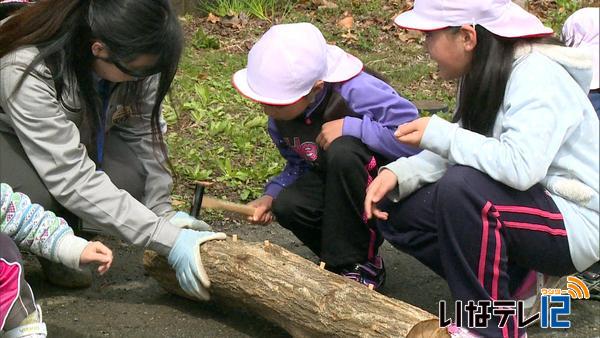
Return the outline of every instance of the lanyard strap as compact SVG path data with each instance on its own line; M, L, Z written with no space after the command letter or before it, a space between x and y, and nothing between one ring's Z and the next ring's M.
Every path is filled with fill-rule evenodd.
M109 89L110 83L106 80L99 80L99 86L98 91L102 101L102 107L100 113L100 118L97 135L96 134L97 158L97 164L98 170L102 171L103 153L104 151L106 120L109 100L110 96Z

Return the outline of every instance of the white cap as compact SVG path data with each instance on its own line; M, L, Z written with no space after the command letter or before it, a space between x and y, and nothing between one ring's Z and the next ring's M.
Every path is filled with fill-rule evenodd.
M562 36L565 43L569 46L587 49L591 51L593 58L592 60L593 76L590 89L595 89L600 88L600 58L599 54L600 44L600 8L584 8L577 11L570 16L565 22L562 31Z
M397 16L394 21L397 25L403 28L424 31L433 31L453 26L472 25L481 25L489 31L497 35L508 38L546 36L554 33L550 27L545 27L539 19L522 8L508 0L462 0L458 1L440 0L415 0L413 9Z
M296 102L309 93L317 81L322 80L326 82L342 82L352 78L362 71L363 65L361 61L338 47L327 44L323 36L317 27L309 23L296 23L272 26L249 51L247 67L235 73L232 81L235 88L243 95L257 102L273 105L288 105Z

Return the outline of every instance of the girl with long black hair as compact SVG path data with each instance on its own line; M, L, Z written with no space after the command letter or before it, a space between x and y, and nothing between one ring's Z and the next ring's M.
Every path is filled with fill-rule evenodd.
M508 0L466 0L462 1L415 0L414 9L394 19L399 26L426 32L426 49L438 65L441 78L460 79L458 105L453 123L437 117L423 117L399 127L395 135L401 143L422 147L424 151L410 158L402 158L384 168L369 187L365 201L366 216L380 218L379 227L386 239L396 247L414 256L446 280L454 298L466 306L473 301L483 318L493 302L500 301L507 307L511 301L524 300L539 282L586 269L599 259L599 157L599 137L598 120L587 95L592 75L591 55L547 41L554 33L535 17ZM461 321L448 326L448 333L458 337L526 337L526 332L514 314L504 324L497 314L475 323L463 309ZM397 203L379 203L386 195Z
M209 282L200 262L196 246L207 240L221 238L226 235L210 232L207 224L181 212L172 211L169 198L173 181L168 170L168 158L162 135L161 104L175 75L183 45L182 30L169 0L42 0L19 10L0 23L0 180L29 195L35 202L65 218L73 225L77 217L85 224L104 228L137 245L142 245L169 257L184 290L195 297L206 299ZM78 275L75 271L56 273L46 264L43 269L52 282L66 286L84 286L89 284L89 278L64 279ZM189 227L205 231L200 232L180 227Z

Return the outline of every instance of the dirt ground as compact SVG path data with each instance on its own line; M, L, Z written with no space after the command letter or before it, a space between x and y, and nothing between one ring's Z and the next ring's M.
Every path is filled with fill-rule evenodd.
M168 294L151 278L145 275L142 265L143 249L129 246L116 239L101 237L115 252L114 267L104 276L96 276L92 287L82 290L69 290L56 287L45 281L36 258L26 255L26 276L31 285L42 308L50 337L258 337L288 337L286 332L260 318L260 314L250 313L238 308L212 302L197 303ZM411 257L399 252L386 243L382 249L387 268L388 278L382 293L420 307L437 315L439 299L450 299L449 291L444 281ZM573 313L569 317L573 328L566 330L549 330L536 327L528 329L529 337L600 337L600 302L590 301L575 301L572 306ZM238 234L241 239L252 241L269 240L316 262L315 258L291 233L275 224L266 227L243 224L213 225L217 230Z

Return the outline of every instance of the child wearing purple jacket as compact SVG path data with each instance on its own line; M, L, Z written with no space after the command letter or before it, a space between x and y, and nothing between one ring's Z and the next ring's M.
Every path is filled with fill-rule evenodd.
M415 154L419 150L396 142L393 134L397 126L417 118L417 110L413 104L399 95L390 85L363 70L362 62L336 46L328 45L319 30L310 23L297 23L272 26L252 48L248 56L248 66L233 75L233 85L243 95L261 104L268 117L268 132L287 163L283 172L268 182L263 196L248 204L257 208L250 220L256 223L268 223L275 217L282 226L290 230L308 247L324 261L328 269L364 284L379 288L385 280L385 268L377 250L382 240L373 226L365 219L363 203L366 189L381 165L398 158Z

